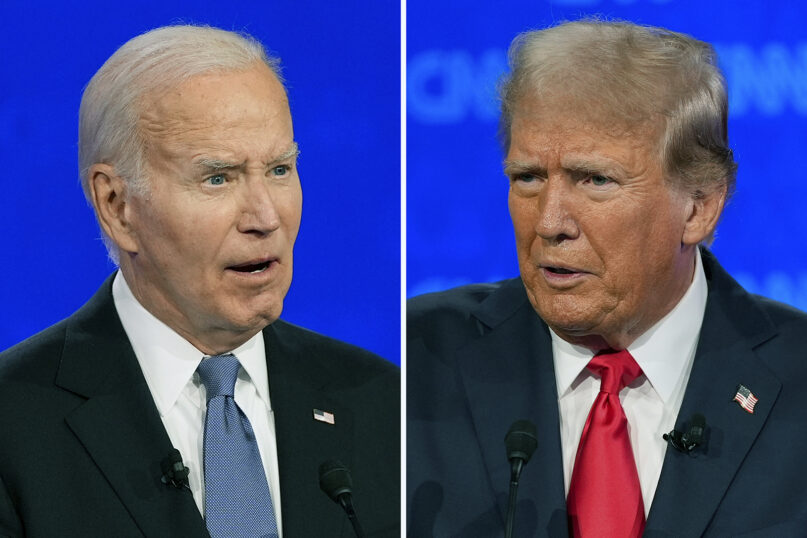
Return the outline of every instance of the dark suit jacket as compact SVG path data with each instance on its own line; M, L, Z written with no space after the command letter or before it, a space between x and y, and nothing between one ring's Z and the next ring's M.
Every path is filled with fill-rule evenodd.
M0 355L0 536L150 536L207 536L206 528L189 491L162 485L160 464L172 447L111 299L111 277L93 298L74 315ZM399 536L400 503L399 474L399 370L393 365L365 351L277 320L264 330L272 404L275 413L284 537L353 537L353 531L343 511L318 489L318 464L328 459L338 459L351 469L354 483L354 504L367 536ZM330 411L336 416L334 426L313 420L313 408Z
M502 440L514 419L529 419L537 425L539 447L521 475L515 526L515 535L568 537L559 429L557 395L549 330L530 306L520 279L495 284L470 286L413 299L409 305L407 361L407 451L408 535L413 537L502 536L510 473ZM658 487L649 513L645 537L746 536L807 537L807 315L764 298L749 295L704 251L703 259L709 292L697 353L675 428L683 429L694 412L704 413L707 423L707 444L690 455L667 449ZM751 415L732 401L739 383L745 385L760 399Z

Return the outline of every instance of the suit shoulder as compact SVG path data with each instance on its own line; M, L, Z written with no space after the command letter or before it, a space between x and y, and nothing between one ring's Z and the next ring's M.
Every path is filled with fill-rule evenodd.
M765 314L775 331L772 338L766 342L765 348L768 353L768 364L779 374L781 379L793 380L798 379L801 384L807 375L807 363L804 359L807 354L807 345L803 336L807 333L807 314L792 306L757 295L751 295L752 299Z
M782 329L786 329L791 327L799 329L803 331L807 331L807 313L804 312L790 305L759 295L751 295L757 303L766 313L777 328Z
M60 359L64 345L67 320L62 320L6 350L0 353L0 383L25 380L30 381L34 378L46 376L51 380Z
M273 341L278 345L293 349L298 354L310 357L327 357L328 367L354 372L362 372L367 375L392 375L399 376L400 369L396 365L369 351L359 347L293 324L278 319L268 327L270 334L274 336Z
M522 282L517 278L497 282L466 285L444 291L426 294L412 298L407 301L407 338L436 332L445 334L447 329L473 328L476 333L479 323L492 326L512 315L527 299Z
M493 283L467 285L445 291L423 295L410 299L407 304L407 355L409 360L429 354L446 357L452 356L455 351L511 317L528 302L521 279L516 278Z
M68 329L72 330L78 327L95 326L99 319L107 323L112 318L117 316L113 303L111 290L114 272L87 302L71 315L5 351L0 354L0 380L23 377L29 380L34 376L52 382L68 337ZM102 330L106 330L106 324Z
M443 291L425 294L414 297L407 301L407 324L416 325L423 323L428 323L436 319L452 318L456 320L468 320L472 312L476 310L484 301L499 290L517 283L520 279L512 279L491 283L479 283L462 286Z

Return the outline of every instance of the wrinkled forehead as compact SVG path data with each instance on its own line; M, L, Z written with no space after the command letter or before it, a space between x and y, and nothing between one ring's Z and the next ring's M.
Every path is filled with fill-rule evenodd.
M293 140L292 124L288 101L284 88L275 75L262 63L249 70L206 73L189 78L176 86L146 95L141 102L138 128L148 150L154 150L159 146L167 150L197 145L201 146L234 143L249 146L262 144L269 145L284 144L288 146Z
M619 109L615 109L607 102L594 98L582 99L572 95L557 92L551 93L524 95L517 100L512 108L511 138L514 130L557 139L584 134L594 139L607 139L611 141L622 141L639 149L643 148L650 155L660 155L659 147L665 126L664 118L660 115L630 114L626 115Z
M664 117L654 109L635 99L632 103L630 95L612 94L604 89L586 88L581 91L570 91L563 87L540 86L521 90L512 108L512 117L520 116L537 120L549 117L564 117L569 124L576 123L609 132L615 135L660 132L664 126Z
M158 117L170 119L174 117L186 120L194 120L200 118L215 120L236 115L240 112L246 115L272 110L276 112L288 112L288 101L284 87L272 71L264 63L257 63L253 67L243 70L217 70L195 75L170 86L158 86L142 95L139 100L139 119L144 120L152 120Z

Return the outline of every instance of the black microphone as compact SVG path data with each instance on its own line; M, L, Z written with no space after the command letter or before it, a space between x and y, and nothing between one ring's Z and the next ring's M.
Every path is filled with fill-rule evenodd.
M163 474L161 478L162 483L170 485L177 489L181 489L185 488L190 490L188 478L189 470L183 463L180 452L174 448L171 451L168 457L164 458L161 463L161 469Z
M352 525L357 538L364 538L364 534L359 524L357 516L352 503L352 479L349 470L342 463L337 460L329 460L319 465L319 481L320 487L330 498L341 506L345 511Z
M505 533L505 538L511 538L512 536L515 513L517 492L519 477L524 465L528 462L537 447L537 434L535 425L528 420L519 420L513 423L505 437L505 445L508 459L511 464L511 471L510 488Z
M706 421L704 415L696 412L692 417L688 430L684 432L673 430L668 434L663 434L663 439L669 443L672 447L681 452L686 453L690 453L697 447L704 443L704 435L706 427Z

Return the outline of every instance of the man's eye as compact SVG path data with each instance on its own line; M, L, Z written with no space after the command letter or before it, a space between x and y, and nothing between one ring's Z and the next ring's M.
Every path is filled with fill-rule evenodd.
M225 184L226 182L226 177L221 174L217 174L207 178L205 181L211 185L216 185L216 186Z
M521 173L523 174L518 174L512 177L513 181L520 182L528 183L532 182L536 180L536 178L533 174Z
M286 165L277 165L279 166L275 166L272 170L272 173L276 176L283 176L289 173L290 169L290 166Z
M590 182L595 186L604 186L612 182L612 180L606 176L594 174L589 177Z

